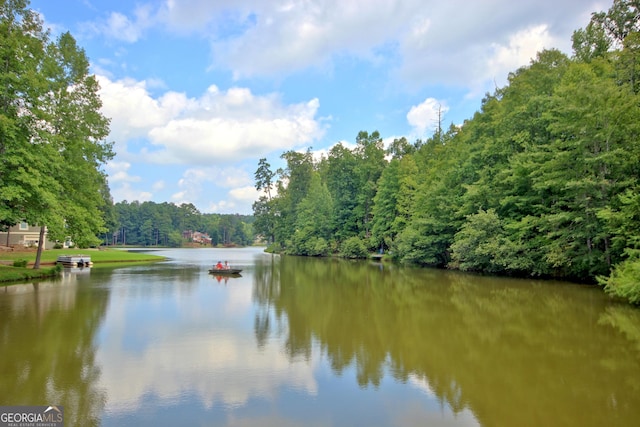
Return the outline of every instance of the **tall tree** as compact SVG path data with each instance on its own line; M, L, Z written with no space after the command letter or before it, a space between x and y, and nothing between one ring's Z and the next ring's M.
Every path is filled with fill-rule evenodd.
M334 211L332 216L334 221L334 238L339 242L357 234L358 228L356 217L353 212L357 204L357 196L359 189L358 185L359 181L356 168L357 161L352 151L345 147L342 143L338 143L329 150L328 158L324 159L321 168L326 183L332 198Z
M100 207L108 200L103 196L106 183L105 175L98 168L112 157L111 145L103 142L108 134L108 121L100 113L101 104L97 92L97 82L88 72L88 60L69 33L65 33L55 42L51 42L37 14L27 8L27 1L11 0L0 4L0 87L0 150L2 157L0 168L0 187L4 203L0 213L0 219L5 223L20 219L41 226L41 236L34 268L38 268L46 225L50 238L62 239L69 235L80 245L97 243L96 234L102 231L104 221Z
M106 229L102 207L110 200L104 197L103 189L106 185L106 175L100 167L113 157L112 144L106 141L109 131L109 120L100 113L102 103L98 94L99 87L96 78L89 73L89 62L83 49L77 46L75 39L68 32L62 34L56 42L48 45L43 69L47 82L47 93L42 97L41 109L42 127L39 132L60 155L59 167L55 171L54 177L62 187L62 193L57 197L64 209L61 213L64 219L63 223L47 222L51 235L61 240L68 236L81 247L97 244L96 236Z
M321 182L319 173L313 171L308 193L298 206L295 231L291 240L292 243L289 249L294 254L314 256L325 255L329 254L329 241L331 237L332 225L332 216L333 206L330 194L326 185Z
M383 146L383 142L378 131L369 134L365 131L361 131L356 138L356 144L355 153L357 160L357 167L356 172L359 180L358 185L357 204L354 210L361 237L370 238L371 222L373 218L373 200L376 194L378 181L386 165L384 158L385 154Z
M40 70L45 53L45 46L47 35L37 14L26 8L28 2L19 0L5 1L0 4L0 188L2 200L0 204L0 221L7 227L24 220L32 224L42 224L46 213L51 211L51 207L56 204L56 195L60 192L60 188L50 172L59 165L57 154L53 148L40 138L37 132L38 117L33 113L33 108L39 106L41 96L46 90Z
M274 229L276 220L275 217L275 207L273 202L272 191L275 185L274 180L276 174L271 169L270 165L265 158L261 158L257 169L254 176L256 181L255 186L257 190L262 192L258 200L252 206L256 221L254 225L254 229L265 237L269 243L274 243Z
M378 184L378 190L374 198L371 245L383 249L388 249L392 244L396 234L394 227L395 218L398 218L398 196L400 192L400 160L394 157L383 171Z
M638 158L628 156L635 151L632 147L635 143L629 136L639 134L640 112L637 107L637 98L629 88L619 86L611 79L612 69L608 63L600 61L587 64L572 64L564 77L553 98L552 108L548 111L549 129L553 137L549 146L540 151L539 166L532 174L534 187L546 192L553 203L549 204L543 216L544 228L550 239L546 249L549 263L567 275L580 278L587 278L608 272L612 261L611 238L599 217L599 212L605 209L624 188L637 182L637 170Z
M279 216L278 224L275 229L276 240L285 244L291 237L295 233L295 229L299 204L308 194L314 167L313 159L310 151L303 153L292 151L288 151L280 156L287 162L286 168L281 171L278 186L278 193L280 197L277 203L276 211Z

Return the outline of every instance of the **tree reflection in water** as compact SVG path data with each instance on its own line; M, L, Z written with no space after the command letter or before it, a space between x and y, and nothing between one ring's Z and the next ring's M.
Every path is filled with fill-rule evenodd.
M636 416L640 401L640 316L637 309L618 306L598 289L565 283L482 277L447 271L382 266L366 262L276 256L272 261L256 265L254 299L261 307L255 323L258 344L264 343L270 334L286 334L285 351L291 359L310 356L313 343L320 346L336 375L341 375L350 367L355 367L360 387L378 387L388 371L397 382L423 382L440 401L449 405L456 414L469 408L483 425L594 425L628 425ZM271 330L272 316L287 326Z
M0 347L3 353L9 352L20 357L0 357L0 401L4 405L63 405L65 414L65 426L99 426L101 414L105 405L106 393L98 387L100 371L95 363L96 347L94 343L97 331L106 311L108 296L97 300L81 290L79 285L83 276L65 276L62 281L0 287L0 292L15 293L11 299L6 298L0 299Z

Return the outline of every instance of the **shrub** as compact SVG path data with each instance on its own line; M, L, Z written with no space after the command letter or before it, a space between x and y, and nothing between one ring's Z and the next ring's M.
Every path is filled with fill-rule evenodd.
M28 261L24 259L16 259L18 260L14 260L13 265L15 267L26 268Z
M629 302L636 305L640 304L640 258L636 258L627 260L617 265L613 270L611 274L608 278L598 278L599 283L604 286L605 292L627 300Z
M366 258L368 254L366 247L364 243L360 238L356 237L349 238L342 244L341 255L346 258L356 259L359 258Z
M276 242L269 245L265 250L266 251L264 252L277 254L282 252L283 250L280 244Z
M329 252L329 245L325 239L321 237L313 237L308 240L306 247L307 255L312 256L326 256Z

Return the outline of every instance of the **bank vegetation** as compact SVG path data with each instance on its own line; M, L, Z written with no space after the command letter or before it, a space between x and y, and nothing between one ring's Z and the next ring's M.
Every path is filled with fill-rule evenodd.
M511 73L507 85L484 97L479 112L459 126L439 127L430 139L411 142L401 137L385 148L380 133L359 132L353 150L339 143L318 161L310 152L287 152L281 155L287 166L274 171L266 159L261 159L255 175L257 188L264 194L254 205L254 229L271 242L271 250L297 255L322 256L336 253L355 258L376 251L398 261L500 275L547 277L602 284L606 291L640 304L640 2L616 0L607 12L594 13L587 27L574 32L572 57L554 49L540 51L530 64Z

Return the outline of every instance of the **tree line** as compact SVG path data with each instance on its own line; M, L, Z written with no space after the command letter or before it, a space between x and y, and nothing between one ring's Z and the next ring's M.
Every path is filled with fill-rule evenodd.
M354 150L339 143L317 161L309 149L304 153L289 151L281 155L287 166L274 171L264 158L260 160L255 174L256 186L264 194L254 204L255 230L269 240L273 250L297 255L320 256L338 253L355 258L377 250L399 261L495 274L560 278L602 284L606 291L640 304L640 0L615 0L609 11L593 13L589 25L574 32L572 57L554 49L540 51L530 64L510 73L507 85L484 97L479 111L461 125L437 130L431 138L411 143L404 138L396 139L386 150L379 132L359 132Z
M212 238L211 246L244 246L251 245L254 240L254 234L252 226L253 216L233 214L202 214L191 202L178 205L171 203L140 202L136 201L132 202L123 201L115 204L111 221L108 225L108 230L101 236L102 244L111 245L157 246L180 247L189 242L189 238L184 236L185 231L196 231L208 234Z

